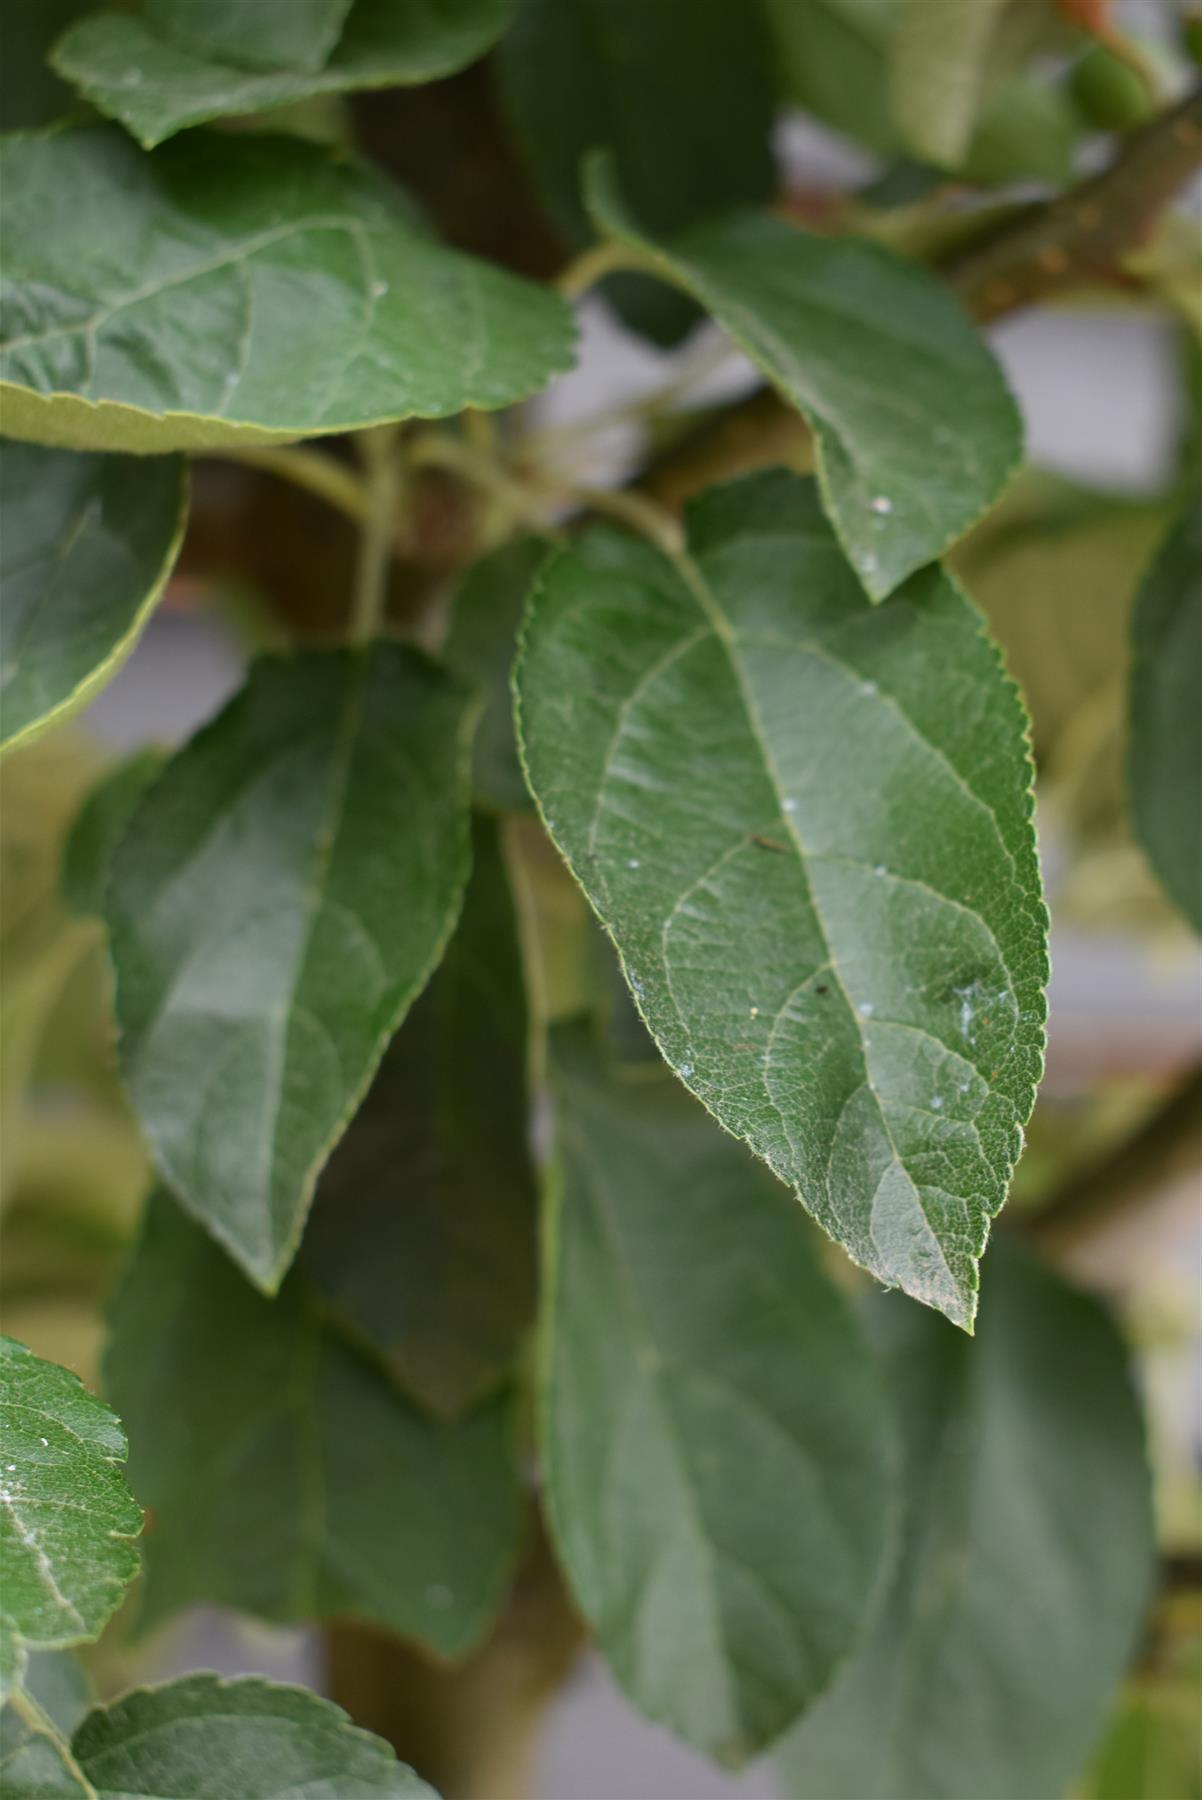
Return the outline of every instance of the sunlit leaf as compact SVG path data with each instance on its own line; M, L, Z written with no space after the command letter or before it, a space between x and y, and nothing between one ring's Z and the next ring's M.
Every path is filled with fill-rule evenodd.
M341 432L398 419L504 406L528 395L571 362L573 330L568 309L555 294L436 242L403 194L377 172L299 139L193 133L148 158L119 130L103 127L10 138L0 146L0 212L7 288L0 346L5 431L13 436L76 448L160 451Z
M107 896L122 1068L133 1105L157 1164L174 1192L264 1288L274 1289L293 1256L319 1171L361 1100L387 1042L437 964L457 915L468 870L467 756L475 703L463 686L415 650L383 640L370 647L265 657L253 665L244 689L167 766L135 810L117 851Z
M777 472L711 491L690 511L688 555L676 563L646 543L606 527L584 535L547 565L534 590L516 677L524 761L545 822L617 945L629 984L664 1056L722 1123L762 1155L852 1256L879 1277L970 1325L988 1220L1001 1207L1042 1063L1046 927L1031 823L1030 772L1022 708L973 607L937 568L921 572L881 608L870 605L824 521L813 485Z

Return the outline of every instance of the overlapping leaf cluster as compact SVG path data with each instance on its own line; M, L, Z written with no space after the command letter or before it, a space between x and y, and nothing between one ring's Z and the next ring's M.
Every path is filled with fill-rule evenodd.
M185 523L184 457L370 430L368 462L397 454L401 424L514 407L572 363L575 325L562 295L444 244L387 174L342 149L222 120L450 74L498 43L500 90L531 171L567 240L600 239L624 318L665 342L708 313L810 428L816 474L762 473L704 494L680 534L591 525L556 546L513 535L466 573L439 654L369 626L341 645L264 653L222 711L177 752L118 768L80 815L64 866L70 903L104 920L123 1081L160 1182L111 1310L107 1387L129 1432L132 1491L152 1510L142 1622L206 1599L275 1620L367 1619L453 1658L477 1645L503 1605L538 1495L577 1604L634 1703L719 1760L737 1764L777 1741L800 1796L1050 1793L1077 1772L1130 1652L1144 1599L1150 1529L1139 1417L1111 1321L1014 1249L986 1251L1041 1074L1047 964L1025 713L977 611L937 560L999 496L1021 458L1021 422L992 352L935 276L876 243L803 231L770 211L778 91L845 125L840 45L854 44L865 84L902 95L884 129L935 166L970 168L987 132L999 8L977 5L932 56L928 8L879 4L692 8L687 56L668 0L403 0L317 0L256 8L148 0L72 23L51 66L108 120L11 135L0 148L6 291L0 353L6 607L0 635L1 742L22 740L78 707L127 655L168 579ZM61 1734L22 1689L6 1714L5 1771L15 1793L210 1792L182 1757L197 1720L253 1793L422 1794L423 1785L313 1696L199 1677L123 1700ZM117 1469L125 1443L108 1410L15 1346L4 1359L5 1670L17 1680L26 1650L95 1637L133 1571L138 1512ZM1200 712L1182 671L1198 634L1196 526L1167 547L1139 611L1132 767L1138 824L1173 896L1197 919L1198 849L1159 786ZM527 847L536 831L556 847L617 952L638 1061L600 1018L556 1023ZM808 1216L894 1296L863 1312L846 1297ZM927 92L951 96L930 136ZM549 1093L553 1147L533 1124Z

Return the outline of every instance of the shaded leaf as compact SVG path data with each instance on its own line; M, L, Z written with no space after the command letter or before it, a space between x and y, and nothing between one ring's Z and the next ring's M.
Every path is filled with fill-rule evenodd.
M888 102L889 45L898 10L897 0L775 0L760 0L771 29L779 82L785 97L840 131L858 139L883 155L898 149L898 136Z
M295 1275L273 1302L262 1297L196 1226L160 1193L151 1203L143 1236L113 1302L106 1373L110 1390L130 1429L132 1483L156 1519L146 1546L145 1626L202 1599L280 1622L352 1615L420 1640L446 1656L462 1654L481 1636L503 1598L519 1549L524 1515L511 1395L502 1392L453 1425L436 1422L403 1397L385 1373L324 1322L303 1282Z
M891 1586L865 1648L789 1741L782 1759L787 1792L803 1800L994 1800L1062 1794L1088 1754L1136 1640L1151 1578L1152 1520L1141 1423L1122 1342L1105 1312L1008 1243L999 1242L990 1257L977 1339L971 1343L893 1296L876 1301L883 1353L894 1383L906 1447L909 1513Z
M264 63L176 42L152 12L143 17L122 11L101 12L75 25L54 48L54 67L105 114L118 120L148 149L183 129L230 114L254 114L324 95L431 81L455 72L485 52L505 28L511 0L433 0L415 8L412 0L357 0L329 60L310 64L280 58ZM262 16L262 7L251 18L239 7L241 40L252 44ZM276 6L277 15L291 17L291 6Z
M339 1320L383 1357L392 1373L423 1405L452 1417L493 1388L512 1360L534 1308L536 1188L528 1141L526 1004L517 929L496 823L478 819L473 834L473 868L461 919L440 966L386 1053L367 1099L322 1178L302 1249L302 1268Z
M71 1749L100 1800L162 1800L227 1800L234 1779L239 1800L437 1800L432 1789L401 1762L386 1741L356 1727L339 1707L307 1690L252 1678L229 1680L201 1672L156 1687L138 1689L92 1712L76 1732Z
M608 164L598 159L590 166L590 197L600 228L627 245L653 269L690 291L804 416L815 436L819 480L826 509L870 596L880 600L916 569L935 558L980 516L1013 475L1022 454L1022 423L999 366L956 300L930 273L871 242L806 234L767 214L745 213L699 227L663 246L642 235L622 209Z
M120 668L157 603L179 549L186 513L186 482L183 458L142 459L74 453L5 442L0 443L0 578L6 600L0 618L0 747L66 717L85 703Z
M11 138L0 147L0 205L8 289L0 346L5 428L9 435L78 448L160 451L341 432L390 420L504 406L533 392L572 360L573 327L568 309L554 293L443 246L430 236L403 194L377 173L330 150L294 139L193 133L148 158L117 129L97 128Z
M822 517L814 484L777 472L714 489L689 512L690 556L675 564L648 544L606 527L586 534L548 563L533 593L517 675L519 727L529 779L548 827L616 943L641 1011L667 1060L729 1130L750 1142L858 1263L967 1326L975 1312L976 1264L1018 1152L1041 1064L1046 925L1034 845L1023 710L973 607L937 568L921 572L883 608L869 605Z
M88 794L73 823L64 845L60 886L64 902L72 912L83 915L103 913L105 890L115 849L146 790L163 769L166 759L165 753L153 747L145 747L113 766Z
M113 1412L85 1391L77 1376L56 1365L41 1361L13 1339L0 1336L0 1689L20 1679L27 1649L59 1647L96 1638L139 1567L134 1541L141 1528L141 1516L120 1469L126 1453L125 1437Z
M889 1536L892 1451L884 1393L869 1350L842 1298L823 1275L812 1228L767 1171L721 1133L664 1073L608 1072L583 1026L556 1032L553 1067L558 1167L548 1228L548 1297L542 1361L542 1428L550 1517L576 1595L623 1687L641 1709L724 1763L740 1763L780 1733L828 1683L860 1632Z
M467 756L474 706L462 686L416 650L383 640L371 647L263 657L253 665L243 690L172 759L137 807L116 852L107 899L123 1075L156 1163L177 1195L261 1286L271 1291L292 1259L319 1170L353 1114L396 1027L438 962L457 915L468 871Z
M993 53L995 26L1007 0L901 0L892 46L891 85L893 115L909 150L935 164L956 166L969 148L977 121Z
M318 69L334 49L353 0L257 0L250 10L243 0L144 0L146 15L154 27L172 39L203 54L228 57L234 64L253 69L292 65Z
M531 169L557 223L572 242L587 243L592 234L581 196L582 163L589 152L601 146L613 151L623 189L652 231L671 231L735 205L768 200L776 186L771 140L774 112L767 47L756 5L731 7L728 0L689 0L686 25L679 0L518 0L514 21L499 50L502 95ZM648 282L626 276L611 284L612 294L631 324L671 343L695 320L695 308Z
M1131 740L1129 775L1136 830L1165 889L1195 929L1202 933L1202 807L1199 803L1199 772L1202 768L1202 504L1194 504L1169 535L1142 586L1134 614L1130 718Z
M529 812L532 806L515 744L510 676L516 653L516 638L531 580L548 551L547 539L531 536L515 539L480 559L465 575L454 596L443 654L449 666L484 690L485 704L473 745L473 787L475 802L496 811Z

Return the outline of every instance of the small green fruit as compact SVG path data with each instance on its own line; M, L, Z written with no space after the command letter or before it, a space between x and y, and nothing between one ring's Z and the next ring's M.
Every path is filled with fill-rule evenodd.
M1095 44L1080 60L1071 76L1070 89L1074 101L1086 121L1096 128L1106 130L1126 130L1142 122L1153 111L1154 103L1146 85L1135 71L1104 46Z

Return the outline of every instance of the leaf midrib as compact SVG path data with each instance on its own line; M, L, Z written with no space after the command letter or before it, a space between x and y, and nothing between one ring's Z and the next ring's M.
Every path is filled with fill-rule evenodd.
M879 1094L872 1079L863 1024L845 984L823 916L810 881L806 851L793 813L783 807L784 789L759 723L758 712L738 654L736 634L694 558L685 551L672 558L723 648L772 792L777 800L783 826L793 844L805 894L823 945L830 971L856 1032L865 1085L869 1092L892 1157L909 1184L952 1290L959 1293L962 1287L947 1262L942 1243L929 1218L923 1196L899 1152ZM775 1107L765 1081L760 1079L761 1090Z

